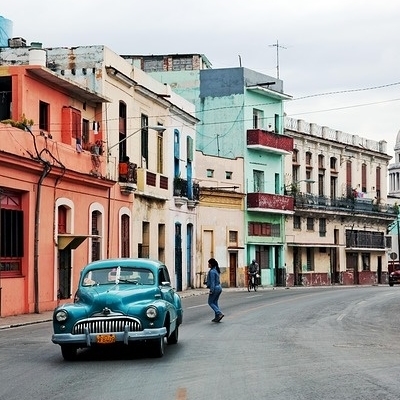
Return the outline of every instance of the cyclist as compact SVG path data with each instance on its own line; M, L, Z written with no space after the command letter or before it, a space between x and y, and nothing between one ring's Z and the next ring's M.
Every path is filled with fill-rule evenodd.
M249 266L249 274L252 284L253 288L255 286L258 273L259 273L259 266L255 259L254 258Z

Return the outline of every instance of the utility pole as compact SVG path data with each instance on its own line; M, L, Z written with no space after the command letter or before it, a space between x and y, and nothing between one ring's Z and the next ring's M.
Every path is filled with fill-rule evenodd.
M279 48L286 49L286 47L280 46L277 39L276 44L268 45L271 47L276 47L276 53L277 67L276 65L277 73L277 79L279 79Z

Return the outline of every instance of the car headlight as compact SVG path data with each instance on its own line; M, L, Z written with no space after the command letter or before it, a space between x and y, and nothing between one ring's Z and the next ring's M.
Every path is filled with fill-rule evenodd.
M146 312L146 316L150 319L155 319L158 315L158 311L156 307L152 306L151 306L147 308Z
M55 319L59 322L63 322L67 320L68 316L68 312L65 310L58 310L55 315Z

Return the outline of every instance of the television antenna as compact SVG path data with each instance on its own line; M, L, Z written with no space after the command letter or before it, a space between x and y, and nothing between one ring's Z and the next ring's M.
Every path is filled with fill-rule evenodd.
M284 49L288 49L286 47L279 45L278 39L275 44L269 45L269 47L276 47L276 55L277 67L276 65L277 73L277 79L279 79L279 50L280 48Z

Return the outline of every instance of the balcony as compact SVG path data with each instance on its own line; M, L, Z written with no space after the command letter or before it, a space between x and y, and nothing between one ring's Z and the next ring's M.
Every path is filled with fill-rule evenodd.
M332 198L303 193L296 193L294 196L294 204L296 211L313 209L313 211L323 210L337 213L344 212L355 214L361 214L384 218L390 218L392 219L397 217L398 211L395 206L384 204L374 204L372 199L362 198L347 198L349 197Z
M247 148L270 152L273 152L281 154L290 154L293 150L293 138L283 135L259 129L253 129L251 130L247 130Z
M120 187L121 193L128 194L132 193L137 190L137 164L129 162L119 162L119 177L118 179Z
M153 198L165 201L168 200L168 177L157 173L152 172L144 168L137 168L137 191L136 195L151 198Z
M197 205L199 201L199 196L200 190L198 184L194 183L191 185L189 181L183 178L175 177L174 182L173 193L175 205L178 207L180 207L186 203L188 208L193 209Z
M247 211L263 211L272 213L289 214L293 214L294 206L294 200L292 196L280 195L275 194L263 193L255 192L257 193L247 193Z

